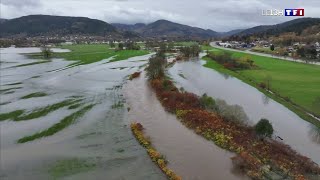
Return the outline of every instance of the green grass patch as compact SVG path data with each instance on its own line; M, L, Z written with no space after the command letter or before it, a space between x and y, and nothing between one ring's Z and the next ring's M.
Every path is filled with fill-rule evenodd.
M81 117L94 106L93 104L91 105L89 105L74 113L68 116L63 119L58 123L52 126L46 130L39 132L30 136L27 136L22 138L18 140L18 143L23 143L31 141L44 137L50 136L58 132L72 124L77 119Z
M43 92L34 92L36 93L32 93L25 96L21 97L21 99L26 99L38 97L43 97L49 95Z
M292 110L302 118L320 127L320 122L306 114L306 112L310 112L319 116L320 114L320 108L314 107L313 102L316 98L320 96L320 66L315 65L292 62L269 57L265 57L256 55L250 55L259 69L251 70L233 71L226 69L221 65L212 60L205 58L203 59L208 62L203 66L214 69L225 74L231 75L255 87L262 92ZM263 89L258 86L259 83L264 82L267 77L271 77L271 91L277 94L272 94ZM233 54L234 57L241 57L249 54L242 52L236 52L228 51ZM217 52L227 51L227 50L216 49Z
M84 104L82 103L79 103L72 105L67 108L71 110L72 109L76 109L82 106Z
M144 50L128 50L116 51L113 49L111 49L109 45L101 44L94 44L90 45L64 45L59 48L68 49L72 52L55 53L54 52L52 57L59 58L63 58L67 60L78 61L75 63L71 65L79 65L88 64L100 61L114 56L115 57L111 60L114 61L118 61L127 59L131 57L145 55L149 53L148 51ZM29 55L35 58L42 58L42 57L41 53L37 53L35 54L31 54Z
M196 45L200 44L194 41L186 41L184 42L175 42L174 45L177 46L188 46Z
M71 158L73 159L60 160L55 163L49 170L49 174L54 178L60 178L83 172L86 172L91 170L95 168L96 166L97 165L93 163L88 161L75 158Z
M69 99L58 103L47 106L46 107L37 109L28 114L23 115L13 118L14 121L30 120L33 119L45 116L49 114L49 113L57 110L63 107L67 106L72 105L80 101L82 100L80 100Z
M0 114L0 121L2 121L10 119L15 119L17 118L25 112L25 110L17 110L15 111L14 111L7 113Z

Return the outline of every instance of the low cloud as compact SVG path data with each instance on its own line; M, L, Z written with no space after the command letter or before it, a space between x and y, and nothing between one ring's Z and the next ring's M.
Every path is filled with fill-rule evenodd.
M7 6L11 6L21 9L19 8L26 7L31 7L40 6L41 2L40 1L42 0L26 0L20 1L22 0L1 0L1 4Z
M154 1L154 0L64 0L56 0L52 1L46 0L1 0L1 18L14 18L26 15L35 14L63 15L70 16L81 16L98 19L111 23L125 23L129 24L140 23L149 23L161 19L165 19L179 23L219 31L226 31L239 28L246 28L260 25L281 23L293 19L289 17L268 17L260 15L263 9L305 8L305 15L309 17L320 17L320 12L318 8L320 5L320 0L306 0L302 1L280 0L271 0L267 1L263 0L188 0L181 1L163 0Z

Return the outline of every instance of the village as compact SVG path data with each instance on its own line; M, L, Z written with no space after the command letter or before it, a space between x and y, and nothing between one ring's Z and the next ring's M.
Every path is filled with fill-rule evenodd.
M320 61L320 42L310 43L294 42L290 44L292 45L286 46L276 44L269 40L255 40L250 42L236 41L216 41L215 44L216 45L221 47L234 49L261 53L272 54L270 55L289 57L295 58L299 58L303 59L307 61Z

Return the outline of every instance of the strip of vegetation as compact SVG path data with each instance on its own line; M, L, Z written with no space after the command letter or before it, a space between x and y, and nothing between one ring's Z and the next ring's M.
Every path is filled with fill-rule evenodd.
M311 96L309 97L315 96L314 91L318 89L317 87L311 88L314 89L311 93L310 88L306 89L308 85L309 87L314 86L319 86L317 85L308 83L303 87L296 85L295 79L289 79L286 77L288 76L285 72L284 75L278 75L279 77L265 75L263 78L259 75L255 76L252 75L246 76L251 73L258 74L254 72L266 71L259 69L255 70L241 71L236 71L228 69L214 61L209 57L205 57L202 59L206 61L205 67L217 70L219 72L233 76L254 87L269 97L282 104L295 113L303 119L311 123L320 128L320 121L307 114L309 113L314 114L315 112L311 112L305 108L300 104L294 103L292 99L287 96L283 96L282 91L275 89L278 88L284 89L283 88L287 89L287 87L283 87L283 84L287 84L289 83L294 85L287 85L290 86L299 87L301 92L309 92L307 96L306 93L294 94L297 98L298 96L305 97ZM280 63L280 66L285 66L281 63L287 64L288 63L292 66L313 66L311 65L306 65L298 63L290 64L291 62L278 61L275 63ZM271 66L273 67L275 65L269 65L271 60L266 60L258 67L263 68ZM313 100L309 100L314 103L310 103L315 107L320 107L320 99L318 103L316 98ZM314 79L318 77L310 76L310 78L308 74L303 76L308 79ZM283 73L275 71L271 73L281 74ZM269 72L274 71L273 68L267 71ZM288 79L288 82L283 82L283 77L286 81ZM261 81L256 81L258 76ZM280 78L282 79L277 82L275 81ZM292 74L291 76L295 77L297 76ZM253 58L254 62L257 60ZM299 76L301 74L297 72ZM297 90L293 91L297 93ZM282 71L287 71L286 69ZM277 87L275 88L275 83ZM216 52L220 52L220 50Z
M23 64L11 67L12 68L20 67L31 66L33 65L47 63L52 61L49 60L42 60L44 61L40 61L29 63Z
M44 107L45 108L40 108L35 110L28 114L27 114L12 118L12 120L16 121L29 120L45 116L49 114L49 113L57 110L63 107L67 106L72 105L81 101L81 100L68 99L58 103Z
M60 131L75 122L75 120L81 117L94 106L93 104L91 105L89 105L74 113L68 116L63 119L58 123L54 125L46 130L39 132L30 136L27 136L22 138L17 141L19 143L23 143L31 141L44 137L50 136Z
M83 105L85 104L83 103L76 103L72 105L67 108L71 110L72 109L76 109L82 106Z
M3 121L9 119L15 119L17 118L25 112L25 110L17 110L15 111L14 111L7 113L0 114L0 121Z
M201 98L194 94L186 92L180 92L169 79L164 78L164 59L159 58L149 59L149 67L153 67L153 63L162 65L159 69L150 68L146 68L150 83L156 93L158 98L167 111L175 114L183 124L205 138L212 141L221 148L228 150L237 154L232 160L235 166L245 173L250 177L254 179L263 179L273 177L277 177L283 179L287 178L300 179L306 179L310 176L320 176L320 167L310 159L297 153L287 145L281 143L268 137L274 132L271 124L266 120L262 119L255 127L251 127L245 124L239 123L236 118L231 116L227 117L218 110L214 100L204 94Z
M181 177L180 177L167 167L167 163L168 163L165 159L163 155L162 155L152 146L151 141L147 138L145 136L143 130L143 126L139 123L132 123L131 125L131 129L133 133L133 134L139 143L146 149L148 154L154 163L156 163L161 170L162 170L165 175L166 173L167 178L171 180L181 180Z
M21 97L21 99L26 99L38 97L43 97L49 95L47 93L41 92L34 92L36 93L32 93L25 96Z
M76 158L71 158L73 159L60 160L55 163L54 166L49 169L49 173L55 178L60 178L75 174L89 171L95 168L96 166L97 165L93 163L88 161Z
M251 56L244 56L240 58L232 57L233 56L229 53L225 52L216 53L218 52L210 52L207 54L207 58L208 57L222 65L226 68L232 70L238 70L251 69L256 68Z
M184 79L185 79L187 78L183 75L185 74L179 73L179 76L183 78Z
M6 84L3 86L11 86L24 84L22 82L19 82L15 83Z
M14 87L14 88L0 89L0 94L3 94L9 91L14 90L22 89L22 87Z
M118 109L124 107L124 106L123 102L120 101L116 102L116 103L112 105L112 109Z

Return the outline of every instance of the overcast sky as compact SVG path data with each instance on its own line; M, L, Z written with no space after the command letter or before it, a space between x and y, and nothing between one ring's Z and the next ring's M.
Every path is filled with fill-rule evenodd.
M312 17L320 17L320 0L0 0L1 18L5 18L9 19L32 14L41 14L71 16L80 16L98 19L111 23L123 23L132 24L140 22L145 23L149 23L160 19L164 19L188 25L211 29L217 31L226 31L234 29L251 27L259 25L274 24L286 21L293 19L289 17L278 17L262 16L262 10L267 9L305 8L305 16Z

